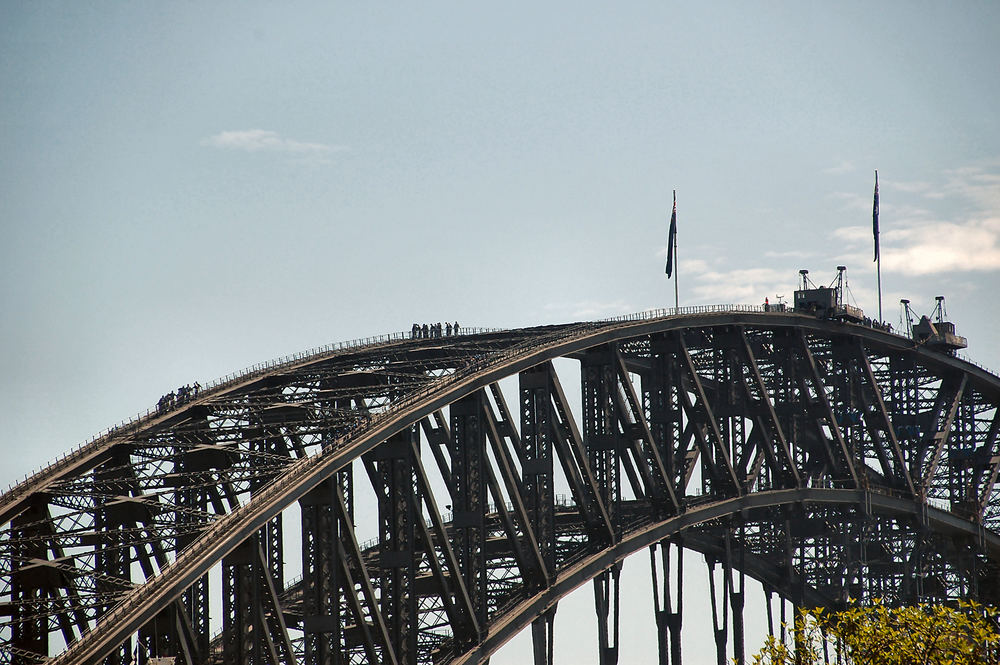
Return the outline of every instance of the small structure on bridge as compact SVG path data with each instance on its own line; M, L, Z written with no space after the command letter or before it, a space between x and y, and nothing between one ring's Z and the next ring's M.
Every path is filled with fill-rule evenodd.
M864 320L864 314L860 308L847 304L844 294L846 286L846 266L838 266L838 274L830 286L815 286L808 277L809 271L804 269L799 271L801 278L800 288L794 292L794 311L802 313L809 313L821 318L828 318L860 322Z
M935 309L930 316L922 315L917 323L913 324L912 312L909 306L909 300L905 299L901 300L905 310L906 324L911 326L911 337L918 344L941 351L952 354L959 349L967 348L967 338L955 334L955 323L946 320L945 300L944 296L937 296Z

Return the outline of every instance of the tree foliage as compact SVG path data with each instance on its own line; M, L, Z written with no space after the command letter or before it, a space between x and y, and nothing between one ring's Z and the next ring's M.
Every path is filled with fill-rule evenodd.
M818 665L828 663L842 663L846 665L983 665L1000 663L1000 634L997 630L1000 611L973 603L960 602L956 605L926 604L891 608L877 601L869 606L856 605L839 612L810 609L801 610L788 634L794 643L787 645L774 636L769 637L763 647L753 658L753 665Z

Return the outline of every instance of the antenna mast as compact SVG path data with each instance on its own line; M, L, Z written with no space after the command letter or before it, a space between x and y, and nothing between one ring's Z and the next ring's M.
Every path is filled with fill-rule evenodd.
M837 283L837 304L839 307L843 307L845 303L844 295L844 279L846 268L846 266L841 265L837 267L838 272Z
M902 324L908 337L912 339L913 335L912 325L913 321L910 308L909 307L910 300L906 299L901 299L900 302L903 307L903 319Z
M944 321L946 316L944 301L945 299L944 295L940 295L935 297L936 305L933 316L937 317L935 322L940 323Z

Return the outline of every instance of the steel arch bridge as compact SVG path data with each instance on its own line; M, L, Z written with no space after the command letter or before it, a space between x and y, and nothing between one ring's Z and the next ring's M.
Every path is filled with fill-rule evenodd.
M170 656L177 663L482 663L513 635L530 626L536 663L552 663L553 614L562 596L593 581L601 664L618 662L620 561L639 550L649 550L660 663L681 663L683 551L701 552L710 568L712 618L719 660L744 654L744 583L749 576L765 588L769 627L777 630L771 604L832 607L879 597L896 604L966 598L1000 605L1000 378L966 361L871 327L752 307L720 306L654 312L616 320L424 338L398 334L320 350L255 368L132 421L79 448L0 496L0 664L126 663ZM301 578L291 579L284 562L301 557Z

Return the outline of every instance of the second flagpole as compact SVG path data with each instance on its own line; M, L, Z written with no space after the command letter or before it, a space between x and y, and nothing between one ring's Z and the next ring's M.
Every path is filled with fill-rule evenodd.
M676 226L674 226L673 248L674 250L674 275L675 297L675 310L679 310L679 292L678 288L679 264L677 253L677 235ZM676 216L676 190L673 190L674 205L673 212L674 216Z
M678 279L676 267L676 250L677 246L676 237L676 189L673 193L674 198L673 206L668 233L665 272L668 279L673 278L675 289L675 310L679 308L678 283Z
M875 169L875 184L873 204L873 224L874 246L874 258L876 263L877 273L878 306L879 312L879 323L883 322L882 301L882 293L880 263L879 231L879 199L878 176L878 171Z

